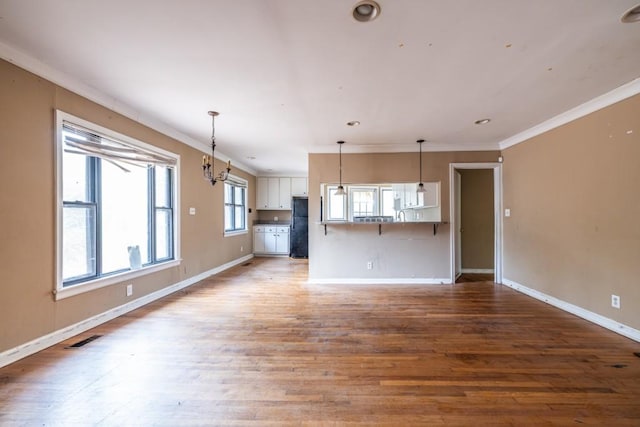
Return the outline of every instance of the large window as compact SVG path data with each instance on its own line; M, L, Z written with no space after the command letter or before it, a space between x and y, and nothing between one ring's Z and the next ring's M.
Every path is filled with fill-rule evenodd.
M59 227L59 275L58 291L128 272L141 269L175 259L176 245L175 227L176 219L176 178L177 156L160 150L62 113L58 112L59 139L58 186L61 201Z
M247 182L235 177L230 177L224 184L225 234L233 234L247 231L246 213L247 187Z

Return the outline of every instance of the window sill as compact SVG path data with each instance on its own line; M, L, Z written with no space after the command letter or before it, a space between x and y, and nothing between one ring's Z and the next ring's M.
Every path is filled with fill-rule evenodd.
M225 231L224 233L224 237L228 237L245 234L248 234L248 230L244 229L246 230L229 231Z
M180 265L181 261L180 259L177 260L171 260L160 264L156 264L138 269L104 277L80 284L74 285L67 288L59 288L54 291L54 298L56 301L91 291L111 285L129 280Z

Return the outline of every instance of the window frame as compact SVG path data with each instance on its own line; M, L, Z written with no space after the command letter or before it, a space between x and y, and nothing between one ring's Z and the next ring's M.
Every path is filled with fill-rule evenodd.
M350 200L348 211L348 220L353 221L355 217L374 217L379 215L379 207L381 203L379 199L380 195L379 186L373 185L355 185L353 186L348 186L346 189L348 200ZM354 196L355 192L373 192L372 205L372 210L371 214L363 215L355 215L354 209L356 204Z
M331 193L337 191L338 185L331 184L327 184L325 187L325 192L323 192L325 197L325 208L324 217L327 222L348 222L349 200L348 193L343 196L341 196L343 200L342 213L342 218L336 218L331 216ZM344 187L347 188L347 186Z
M223 234L225 237L239 235L248 233L248 194L249 190L248 185L248 181L235 175L230 174L228 180L223 182L223 198L222 202L223 216ZM235 228L231 230L226 230L227 216L227 206L233 206L234 218L233 222L235 225L235 207L239 206L243 206L244 224L244 228ZM226 185L232 185L233 189L232 193L235 201L235 188L239 187L243 189L244 199L243 204L231 203L227 203L225 198L226 196Z
M180 264L180 208L179 197L180 155L170 152L59 110L55 110L56 136L55 140L56 160L55 164L56 192L56 278L53 291L55 301L76 295L173 267ZM118 271L99 276L84 280L80 278L65 283L63 276L63 219L65 204L63 197L63 156L64 144L63 127L66 122L92 131L99 135L116 140L121 141L126 144L175 160L170 186L170 200L172 219L172 226L169 232L172 239L171 251L172 257L159 260L152 264L145 264L139 269ZM95 205L96 212L99 208L98 201L94 199L90 202L66 202L67 207ZM156 216L155 195L148 194L150 206L149 215ZM96 248L100 245L100 226L98 213L95 221L96 231ZM155 242L150 241L149 251L156 251ZM149 169L149 176L155 180L154 169ZM156 225L155 219L148 227ZM101 262L96 258L96 263ZM151 184L148 188L154 188Z

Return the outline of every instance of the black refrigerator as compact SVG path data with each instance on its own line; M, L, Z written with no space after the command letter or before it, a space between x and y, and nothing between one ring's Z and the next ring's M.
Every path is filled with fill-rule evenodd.
M295 258L308 258L308 198L304 197L293 197L292 202L292 212L290 236L290 257Z

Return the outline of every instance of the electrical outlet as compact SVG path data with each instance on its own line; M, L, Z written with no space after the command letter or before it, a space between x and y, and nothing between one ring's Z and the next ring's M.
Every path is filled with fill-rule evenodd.
M373 264L372 261L368 261L367 264L367 269L370 270L373 268Z
M620 309L621 304L621 300L619 296L612 294L611 297L611 306L615 308Z
M506 210L505 208L505 217L510 217L511 215L511 211L508 207Z
M126 287L126 296L132 296L133 292L133 286L132 284L128 284Z
M240 252L243 252L244 250L242 245L240 248Z

